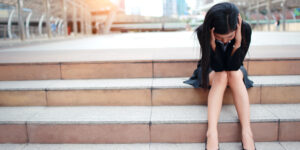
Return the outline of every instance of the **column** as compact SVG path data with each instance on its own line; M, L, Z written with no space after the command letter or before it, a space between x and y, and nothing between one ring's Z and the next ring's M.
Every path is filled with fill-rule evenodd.
M77 35L77 12L76 7L73 3L73 31L74 35Z
M48 36L50 39L52 36L52 34L50 20L50 15L51 17L50 11L51 7L50 9L50 1L48 0L44 0L44 5L46 17L46 28Z
M116 10L112 9L111 9L105 22L104 30L104 34L111 32L110 31L110 29L116 14Z
M90 12L89 11L87 15L88 25L88 34L92 34L92 16Z
M25 31L23 17L23 11L22 13L23 9L23 0L18 0L17 6L18 10L18 19L19 31L19 35L21 40L25 40L26 36L25 35Z
M259 0L256 0L257 5L256 12L256 16L257 16L256 20L257 24L256 22L257 26L257 30L259 27Z
M89 34L89 17L88 19L89 15L89 11L87 7L86 9L85 16L85 33L88 34Z
M68 36L68 27L67 12L67 5L66 0L61 0L62 6L62 15L63 23L65 23L64 30L63 28L64 36Z
M271 24L269 16L271 15L271 0L267 0L267 7L266 5L267 11L268 25L268 31L270 31L270 24Z
M80 22L81 22L80 26L81 32L81 34L84 34L84 8L85 7L81 6L81 13L80 17L81 15L80 19L81 18Z
M282 10L283 16L283 20L282 24L283 28L283 31L286 31L286 0L283 0L281 4L283 9Z

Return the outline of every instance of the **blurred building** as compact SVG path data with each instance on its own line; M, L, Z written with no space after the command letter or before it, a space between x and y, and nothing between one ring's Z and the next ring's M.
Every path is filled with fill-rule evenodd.
M119 5L120 9L125 10L125 0L119 0Z
M188 8L187 4L185 0L177 0L177 5L176 3L177 7L177 15L179 16L188 15Z
M300 17L297 12L300 7L300 0L198 0L197 5L196 11L200 14L205 15L205 13L201 13L206 11L214 5L221 2L229 2L233 3L238 7L243 18L253 25L253 27L260 28L262 29L267 28L267 30L270 30L270 26L276 22L280 21L282 25L282 30L286 30L286 22L290 24L291 25L297 23L300 18ZM300 28L295 26L291 28Z
M196 2L195 6L196 4L195 8L198 9L203 5L205 4L205 0L196 0Z
M141 11L140 7L132 7L130 10L130 14L133 15L141 15Z
M164 0L163 9L164 9L163 13L164 11L164 16L171 17L177 17L181 16L188 15L188 8L187 4L185 0Z
M177 4L176 0L164 0L163 5L163 16L172 17L176 17L177 15Z

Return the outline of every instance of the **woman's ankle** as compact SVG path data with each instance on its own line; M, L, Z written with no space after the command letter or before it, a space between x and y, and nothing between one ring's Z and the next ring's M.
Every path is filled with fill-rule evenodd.
M250 127L245 127L247 128L243 128L242 131L242 136L247 135L253 137L252 131Z
M210 137L213 136L211 137L218 136L218 133L217 128L209 128L206 133L207 138L208 137Z
M206 134L206 141L207 139L206 143L207 141L206 145L207 143L206 148L209 149L219 149L219 144L218 144L219 142L218 137L218 133L216 129L212 130L208 130Z
M249 149L255 149L255 143L252 132L250 131L252 130L246 129L248 130L243 130L242 133L242 139L243 145L244 147L242 148Z

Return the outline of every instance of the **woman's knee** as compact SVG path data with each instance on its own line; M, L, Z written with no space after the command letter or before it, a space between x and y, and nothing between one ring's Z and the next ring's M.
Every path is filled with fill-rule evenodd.
M229 84L233 82L238 80L242 80L243 78L243 74L241 70L236 70L238 71L227 71L228 81Z
M219 84L226 84L227 86L228 78L228 73L227 75L226 71L221 71L223 72L215 72L214 78L214 82L217 82Z

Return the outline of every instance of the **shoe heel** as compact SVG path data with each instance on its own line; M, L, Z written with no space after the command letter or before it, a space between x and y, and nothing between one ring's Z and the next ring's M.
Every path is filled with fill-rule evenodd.
M243 142L241 142L242 144L242 150L245 150L247 149L244 149ZM256 150L256 146L254 141L254 145L255 149Z
M205 140L205 150L207 150L207 146L206 148L207 144L207 137ZM218 143L218 150L220 150L220 147Z

